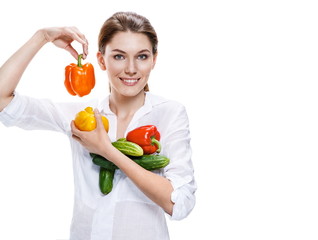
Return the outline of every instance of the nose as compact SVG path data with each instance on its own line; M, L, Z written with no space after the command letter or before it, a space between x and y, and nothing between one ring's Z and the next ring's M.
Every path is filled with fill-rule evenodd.
M125 69L125 73L128 75L132 76L136 74L137 72L137 67L135 62L134 59L129 59L129 61L127 61L127 64Z

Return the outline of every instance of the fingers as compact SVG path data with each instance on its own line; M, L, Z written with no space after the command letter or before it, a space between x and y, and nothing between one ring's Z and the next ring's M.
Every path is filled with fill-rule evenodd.
M84 34L83 34L75 27L71 27L67 29L70 33L72 38L78 42L82 45L83 53L83 59L85 59L88 54L88 42Z
M71 122L71 128L72 136L75 140L80 141L81 138L79 137L81 132L75 125L75 123L73 119Z
M102 119L102 117L98 109L96 107L94 110L95 119L96 117L97 127L98 129L102 128L104 130Z
M88 41L87 44L82 45L83 51L83 59L87 59L86 58L88 54Z
M88 52L88 42L84 34L83 34L75 27L66 27L58 28L54 27L52 28L47 28L43 29L43 33L46 40L51 42L54 43L57 47L62 48L66 50L71 53L72 56L76 59L77 59L78 55L77 51L75 50L71 44L74 41L76 41L82 45L83 53L83 59L87 58Z
M83 34L75 27L67 27L65 29L67 36L69 36L72 40L72 41L74 40L78 42L82 45L83 53L83 59L87 59L86 58L88 54L88 42L84 34ZM78 53L73 47L70 42L64 49L71 53L72 56L76 59L77 59L79 54Z

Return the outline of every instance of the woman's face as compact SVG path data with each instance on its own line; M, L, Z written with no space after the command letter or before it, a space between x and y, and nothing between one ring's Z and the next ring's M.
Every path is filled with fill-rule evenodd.
M110 83L112 93L117 93L124 96L130 97L138 95L138 93L142 92L148 80L150 73L154 66L156 61L156 56L153 55L151 43L146 35L141 33L124 32L120 32L115 34L111 41L105 46L105 54L98 53L98 60L102 70L107 70L108 76Z

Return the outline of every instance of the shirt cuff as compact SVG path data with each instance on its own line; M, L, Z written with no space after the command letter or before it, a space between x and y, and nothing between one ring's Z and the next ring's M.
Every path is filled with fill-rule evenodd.
M171 201L174 202L173 211L171 216L171 220L181 220L187 217L195 206L195 196L193 192L189 189L185 187L184 188L180 188L174 191L173 192L171 196Z
M172 215L170 217L171 220L181 220L188 216L194 207L196 201L195 196L195 192L197 188L194 179L190 176L186 176L188 177L180 178L182 177L176 178L168 178L171 182L173 186L174 189L171 195L171 201L174 203Z

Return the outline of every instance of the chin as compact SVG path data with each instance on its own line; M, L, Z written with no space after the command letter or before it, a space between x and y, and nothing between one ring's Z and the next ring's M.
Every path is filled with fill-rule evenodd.
M140 94L144 94L144 88L140 89L132 88L128 89L130 88L126 89L128 88L124 89L122 89L116 92L120 93L118 94L126 97L134 97L139 95Z

